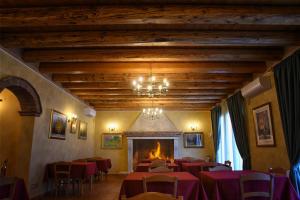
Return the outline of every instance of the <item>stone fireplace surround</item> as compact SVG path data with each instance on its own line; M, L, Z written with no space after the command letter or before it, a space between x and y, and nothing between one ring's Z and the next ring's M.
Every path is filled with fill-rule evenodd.
M174 159L182 157L181 156L181 150L179 146L179 141L181 134L182 133L177 131L175 132L165 132L159 131L157 132L125 132L125 136L127 137L128 151L128 172L132 172L133 170L133 140L144 139L154 140L157 139L170 139L174 140Z

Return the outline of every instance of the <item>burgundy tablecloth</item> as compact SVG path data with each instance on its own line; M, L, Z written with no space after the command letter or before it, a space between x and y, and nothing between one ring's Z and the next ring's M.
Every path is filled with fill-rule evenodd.
M16 182L15 191L14 195L12 200L29 200L29 196L26 188L24 180L18 178ZM0 199L1 199L5 198L9 196L10 188L11 187L4 186L2 187L0 187ZM1 176L0 178L1 180Z
M191 161L192 160L180 159L176 159L175 158L174 163L178 164L179 168L179 171L182 171L182 163L190 163Z
M90 158L86 160L89 162L95 162L97 165L99 171L106 173L108 173L109 169L112 167L111 160L112 159L100 158Z
M119 198L121 198L121 195L126 195L127 197L131 197L143 192L143 190L142 177L154 175L161 174L172 176L176 176L178 179L178 195L183 196L185 200L198 200L199 194L199 179L196 177L186 172L178 172L160 173L138 172L133 172L128 175L123 181L120 193ZM166 183L156 183L154 184L148 185L149 192L150 191L154 191L166 193L170 193L170 195L173 191L173 186Z
M151 163L139 163L136 167L135 171L138 172L148 172L149 170L149 166L150 168ZM167 167L170 169L173 169L175 173L176 172L179 171L179 166L177 164L173 163L167 163Z
M217 171L215 172L200 172L199 174L201 182L200 191L201 196L203 200L241 200L240 185L240 175L245 174L253 173L253 171ZM299 200L295 191L292 185L289 180L286 176L275 176L274 181L274 196L273 200ZM246 190L250 191L256 188L258 188L263 191L267 190L268 184L263 182L257 182L253 181L244 186L247 186Z
M71 175L70 173L71 178L81 179L85 179L91 176L92 175L96 174L97 170L97 166L95 162L70 162L71 166ZM46 166L45 176L44 177L44 178L46 182L49 178L50 179L54 178L54 164L56 163L51 163Z
M186 171L191 173L196 176L198 176L199 172L200 171L205 170L203 171L207 171L209 167L211 167L220 166L224 164L213 162L192 162L190 163L182 163L182 171Z

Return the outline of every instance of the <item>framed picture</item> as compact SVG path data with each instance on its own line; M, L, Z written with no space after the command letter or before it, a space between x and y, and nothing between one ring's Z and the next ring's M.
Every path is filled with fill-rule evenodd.
M75 134L77 132L78 124L78 120L76 119L74 120L72 120L70 127L70 133Z
M66 136L67 118L67 116L66 115L62 113L52 109L51 112L50 130L49 131L49 138L54 139L60 139L65 140Z
M204 147L204 140L203 133L201 132L187 132L183 134L184 147L187 148L200 148Z
M271 115L272 117L271 109L271 105L272 104L269 103L265 104L253 109L254 125L255 123L256 136L257 146L275 146L275 141L272 123L272 120Z
M83 139L86 140L87 138L87 124L88 126L87 122L81 121L79 122L78 137L79 139Z
M122 147L122 134L115 134L106 133L102 134L102 148L107 149L121 149Z

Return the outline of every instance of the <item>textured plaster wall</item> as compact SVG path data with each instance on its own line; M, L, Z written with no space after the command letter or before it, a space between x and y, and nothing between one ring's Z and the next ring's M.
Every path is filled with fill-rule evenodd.
M30 159L32 142L34 119L34 117L27 116L21 117L18 112L20 111L20 105L18 100L14 94L5 88L0 94L0 99L2 99L2 102L0 102L0 160L1 164L5 159L8 159L7 175L21 177L28 183L29 173Z
M280 115L279 107L277 97L273 73L270 72L271 78L272 88L264 92L253 98L247 100L246 104L248 115L248 130L250 147L250 151L252 164L252 168L255 170L261 170L266 171L270 167L281 167L287 169L289 168L289 162L285 143L282 126ZM273 126L275 137L276 147L257 147L256 144L255 128L252 110L257 107L264 104L271 102L272 115L273 121Z
M47 81L39 75L31 70L23 66L24 65L1 51L0 52L0 78L4 77L8 75L20 77L28 81L36 90L40 97L43 110L43 112L40 117L35 117L34 122L32 145L30 168L29 183L28 188L32 197L44 192L45 186L43 182L44 170L47 163L63 160L71 160L86 157L94 156L94 132L95 128L94 119L84 116L83 109L87 106L62 90L55 86L51 82ZM50 118L50 112L52 108L66 114L71 112L77 115L79 119L88 122L88 136L87 140L79 140L77 134L69 134L69 124L66 133L66 140L62 140L50 139L48 138ZM29 138L25 140L31 140Z
M121 133L128 130L138 117L140 112L136 111L102 111L97 113L95 131L96 139L95 143L97 156L108 157L112 159L112 166L111 173L127 172L127 142L126 137L123 137L123 148L118 150L102 149L101 146L101 139L102 133L107 133L109 124L115 124L117 127L116 131ZM165 114L176 127L180 131L184 132L186 131L190 131L190 124L195 123L199 125L199 131L204 131L204 136L205 148L183 148L182 136L180 140L180 147L182 147L182 156L191 156L200 158L204 158L207 154L208 155L213 158L213 147L211 133L211 127L210 112L199 112L177 111L166 111Z

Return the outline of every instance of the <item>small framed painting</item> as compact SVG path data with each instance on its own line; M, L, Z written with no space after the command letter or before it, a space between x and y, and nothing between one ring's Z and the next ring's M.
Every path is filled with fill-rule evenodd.
M183 134L184 147L187 148L203 148L204 146L204 140L203 133L201 132L187 132Z
M115 134L106 133L102 134L102 148L107 149L121 149L122 147L122 134Z
M76 119L74 120L72 120L70 127L70 133L75 134L77 132L78 124L78 120Z
M49 138L52 139L58 139L65 140L66 136L67 118L67 116L66 115L62 113L52 109L51 112L51 118L50 123Z
M253 109L253 114L255 127L256 133L256 138L257 146L275 146L275 141L272 122L271 104L270 103L266 103L268 104L265 104Z
M81 121L79 123L78 134L78 138L81 139L86 140L87 138L87 124L88 126L87 122Z

